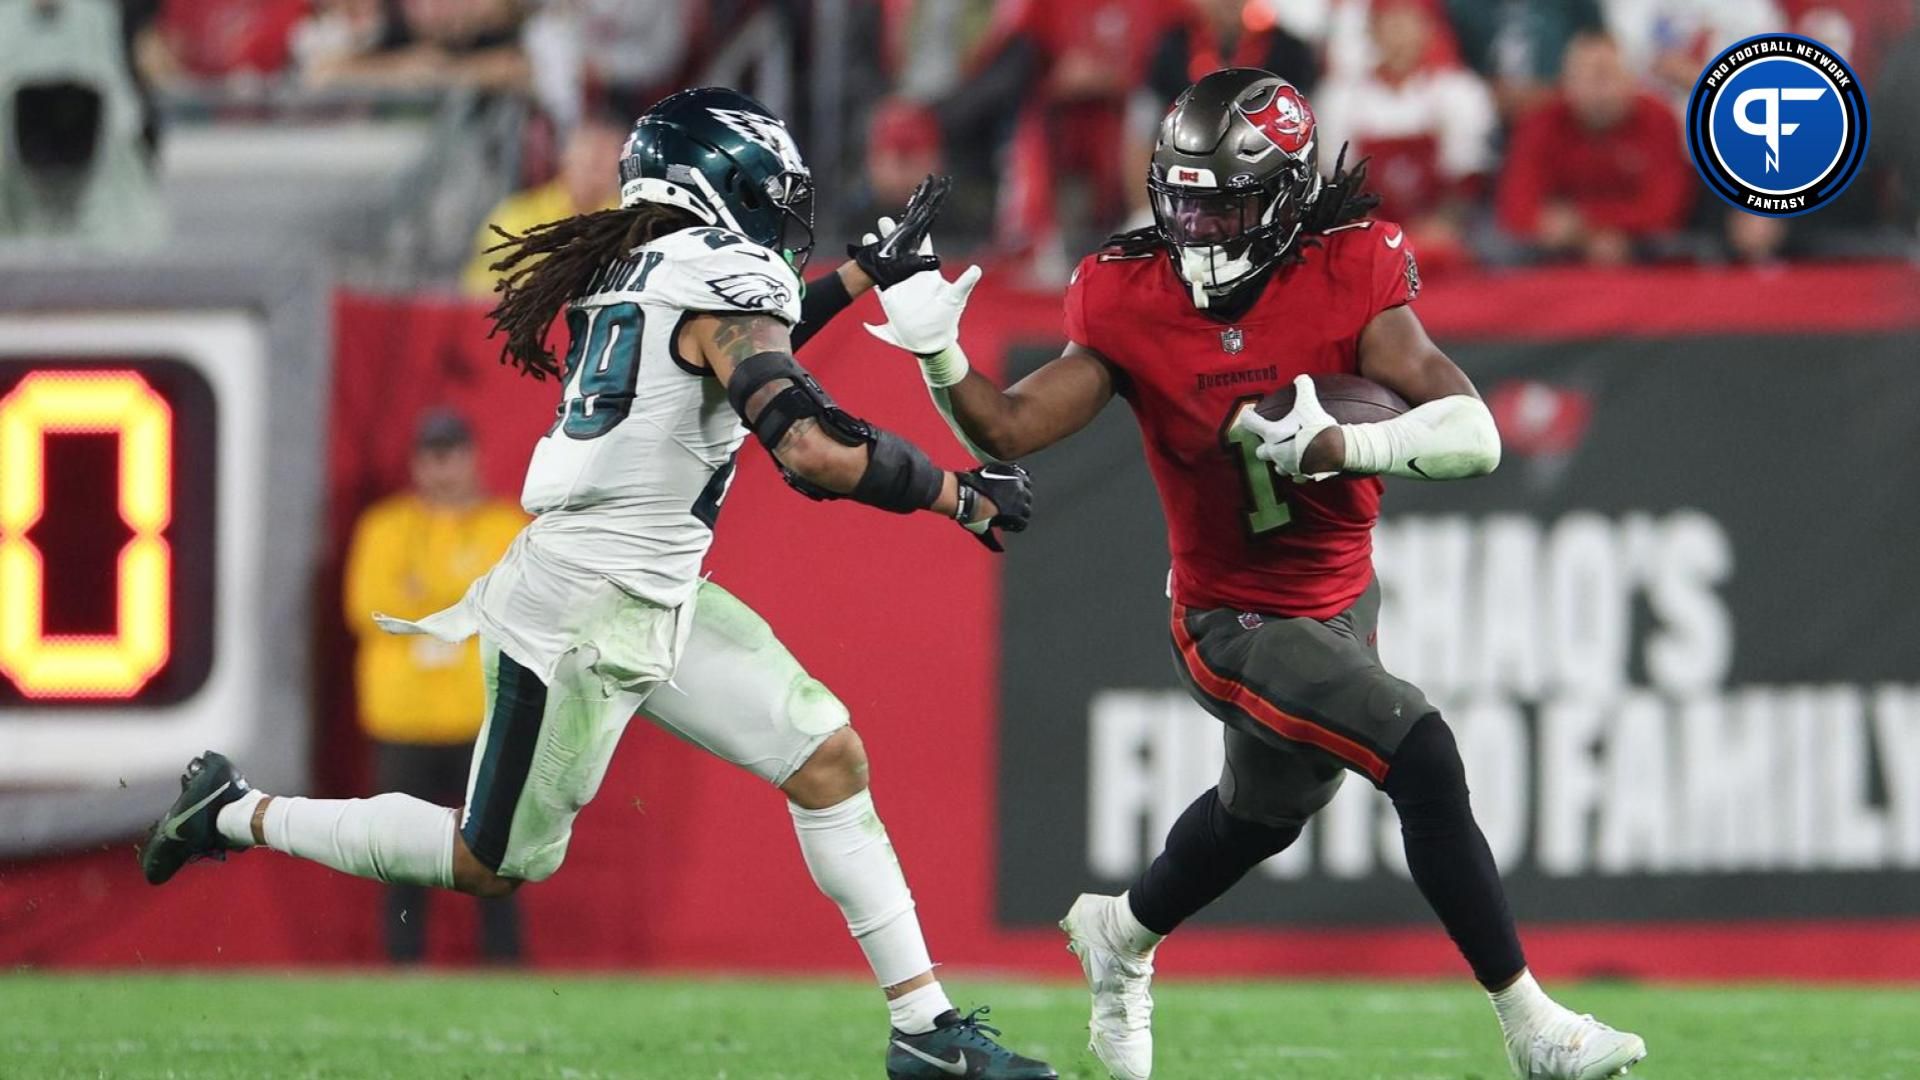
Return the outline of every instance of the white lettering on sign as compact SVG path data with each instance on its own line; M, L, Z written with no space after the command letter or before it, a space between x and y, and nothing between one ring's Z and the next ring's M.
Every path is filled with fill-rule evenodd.
M1573 513L1549 523L1521 516L1404 516L1376 530L1376 561L1384 591L1379 641L1387 667L1423 688L1456 729L1479 821L1501 865L1527 864L1552 877L1920 869L1920 685L1727 684L1735 654L1735 626L1721 591L1736 573L1733 547L1724 529L1706 514L1684 509L1664 515ZM1105 880L1125 880L1146 867L1182 809L1219 778L1222 726L1177 689L1120 689L1101 692L1092 703L1087 867ZM1406 871L1395 816L1385 798L1361 779L1351 777L1295 846L1260 871L1283 880L1313 874L1343 881Z

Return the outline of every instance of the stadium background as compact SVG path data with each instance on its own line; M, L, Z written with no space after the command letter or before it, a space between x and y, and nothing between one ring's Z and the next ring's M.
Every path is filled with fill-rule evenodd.
M1884 114L1854 206L1746 263L1709 212L1637 246L1629 265L1572 265L1490 242L1434 261L1416 309L1493 402L1510 455L1496 479L1438 489L1391 485L1382 535L1383 651L1459 719L1474 785L1544 973L1692 978L1911 979L1920 966L1920 631L1911 561L1920 299L1901 101L1869 92ZM450 284L492 199L553 172L569 117L538 94L477 90L469 77L394 88L304 80L285 58L205 60L152 92L160 135L152 240L110 229L0 243L0 392L73 362L153 374L170 362L200 371L212 410L171 395L174 422L218 444L172 455L176 565L196 564L195 513L219 523L210 602L176 580L176 656L209 651L211 676L181 702L50 708L6 681L0 707L0 964L71 967L366 964L380 959L377 888L287 860L253 855L155 891L138 880L129 846L179 761L204 747L170 723L206 712L267 784L336 795L369 791L366 748L352 715L350 640L336 613L344 540L358 510L402 483L414 416L446 404L475 419L488 486L511 496L552 391L497 368L478 301ZM999 561L953 530L794 499L750 446L710 564L850 706L876 761L876 787L938 953L956 964L1065 975L1050 918L1080 888L1124 881L1211 768L1209 728L1168 691L1159 526L1128 421L1115 410L1085 438L1034 458L1043 518ZM528 961L552 967L857 971L834 911L815 896L773 792L636 723L559 876L525 895ZM686 19L684 41L654 80L742 82L794 117L823 184L821 268L885 197L881 157L910 97L916 4L644 4L656 20ZM1183 974L1444 974L1459 963L1396 874L1375 796L1353 784L1298 859L1264 870L1163 965ZM940 242L953 259L974 248L990 272L970 307L964 340L983 369L1011 374L1049 355L1060 339L1057 255L1108 225L1084 176L1037 219L1022 194L1050 177L1009 129L983 164L947 146L969 183ZM847 405L959 460L911 367L854 325L880 316L865 299L802 355ZM1842 4L1865 48L1906 55L1910 5ZM1008 3L975 45L988 69L1007 39L1041 32ZM157 31L178 49L214 40L213 30L161 3ZM1467 198L1469 232L1494 234L1497 162ZM465 958L464 906L435 923L432 956ZM48 582L96 606L107 575L81 570ZM1134 57L1105 114L1118 125L1142 87ZM334 8L285 3L281 30ZM34 479L0 462L0 481L17 492ZM1142 20L1166 5L1109 3Z

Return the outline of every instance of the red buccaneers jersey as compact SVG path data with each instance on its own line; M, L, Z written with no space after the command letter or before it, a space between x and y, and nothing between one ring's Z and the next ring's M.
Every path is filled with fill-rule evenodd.
M1371 582L1371 535L1383 486L1376 477L1340 477L1320 482L1292 482L1254 455L1259 440L1233 426L1239 414L1301 374L1357 373L1359 333L1377 313L1412 300L1420 285L1412 253L1399 224L1365 220L1330 232L1303 249L1304 260L1278 272L1240 320L1226 324L1197 310L1164 250L1135 258L1106 252L1087 257L1078 267L1066 296L1066 329L1070 340L1098 352L1116 369L1119 391L1133 409L1164 509L1173 561L1172 598L1184 606L1328 618L1352 604Z

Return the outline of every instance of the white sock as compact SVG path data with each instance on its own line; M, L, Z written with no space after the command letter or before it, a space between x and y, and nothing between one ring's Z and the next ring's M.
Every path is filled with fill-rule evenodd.
M884 826L875 812L870 794L865 790L837 805L815 811L788 804L803 855L817 886L842 909L852 936L861 947L881 987L896 986L931 970L932 964L914 910L914 902ZM932 1015L951 1007L947 1004Z
M1130 892L1121 894L1120 902L1116 907L1115 922L1125 944L1134 951L1142 955L1150 955L1165 937L1142 925L1130 909Z
M954 1009L939 982L935 981L888 1001L891 1025L896 1030L906 1034L921 1034L932 1030L938 1017Z
M452 887L456 811L401 794L388 793L365 799L314 799L273 796L261 823L267 847L316 862L355 876L392 883ZM217 822L222 835L235 844L252 845L251 819L259 797L250 794L222 809Z
M251 824L253 814L259 802L267 796L256 790L250 790L220 810L216 818L216 828L232 847L243 849L256 845Z
M1523 970L1520 976L1505 989L1487 992L1504 1035L1510 1039L1517 1033L1528 1031L1565 1010L1546 995L1529 971Z

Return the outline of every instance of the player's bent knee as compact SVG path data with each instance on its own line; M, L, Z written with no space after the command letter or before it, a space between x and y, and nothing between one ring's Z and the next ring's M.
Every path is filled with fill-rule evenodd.
M1284 799L1267 798L1250 802L1247 797L1236 792L1234 798L1221 798L1221 809L1224 815L1244 825L1277 832L1292 831L1297 834L1311 817L1330 802L1339 785L1340 776L1312 790L1288 794Z
M822 809L838 804L866 789L869 777L868 759L861 739L851 727L842 727L822 742L795 773L782 785L782 789L795 804L807 809Z
M1463 762L1453 732L1436 711L1416 722L1391 759L1383 787L1401 815L1403 828L1416 828L1428 825L1439 827L1454 821L1470 818L1469 793Z
M1304 814L1293 820L1287 820L1286 816L1267 814L1258 819L1243 817L1222 803L1217 814L1208 822L1218 851L1236 853L1249 864L1269 858L1291 846L1303 832L1309 814Z
M1230 730L1227 737L1228 751L1217 789L1217 798L1222 812L1241 822L1273 830L1298 829L1333 799L1347 772L1301 753L1274 753L1252 739Z
M869 768L869 764L862 739L850 726L834 733L821 743L802 766L800 772L814 774L817 778L847 782L857 782L863 787Z
M1466 788L1464 766L1454 734L1439 713L1432 711L1414 724L1391 758L1384 786L1389 795L1397 797L1397 790L1415 789L1407 793L1433 795Z
M484 879L476 883L474 888L469 890L472 895L485 899L498 899L513 895L524 882L519 879L505 878L490 872Z
M496 899L512 895L524 882L520 879L503 877L473 854L466 844L464 837L456 836L454 848L453 887L458 891L481 898Z

